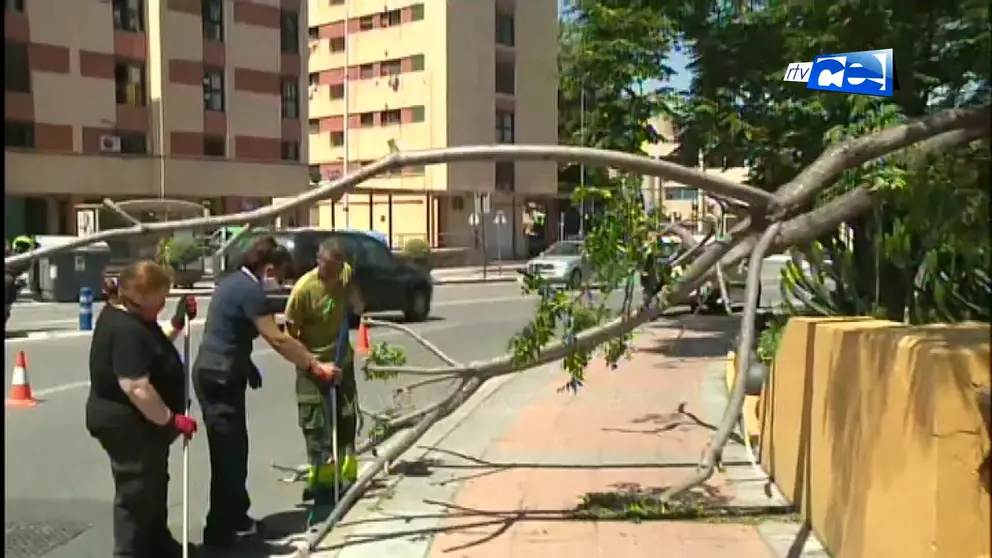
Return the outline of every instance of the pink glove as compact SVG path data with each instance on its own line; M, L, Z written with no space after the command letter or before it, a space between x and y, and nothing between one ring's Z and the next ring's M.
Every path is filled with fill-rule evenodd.
M187 439L189 439L198 431L198 424L195 419L183 414L177 414L173 416L172 423L176 430Z

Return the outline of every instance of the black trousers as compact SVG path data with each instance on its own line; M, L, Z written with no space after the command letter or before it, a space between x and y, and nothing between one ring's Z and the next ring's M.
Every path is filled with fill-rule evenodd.
M168 510L167 506L169 477L168 460L170 441L162 437L129 437L123 440L112 437L101 437L100 442L109 456L115 488L113 514L114 558L150 558L170 555L176 544L168 528Z
M219 381L219 372L197 368L193 370L193 387L201 409L208 442L211 472L209 505L203 537L224 538L252 525L248 515L250 501L247 489L248 461L249 447L245 406L246 386L244 382Z

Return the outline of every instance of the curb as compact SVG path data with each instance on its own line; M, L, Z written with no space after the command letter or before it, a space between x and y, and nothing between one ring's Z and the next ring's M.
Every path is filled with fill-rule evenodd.
M497 277L477 278L473 277L469 278L452 278L448 279L440 278L433 278L433 285L448 285L471 284L500 283L512 283L517 281L517 276L495 276Z
M5 343L12 343L30 341L37 341L86 337L92 335L92 330L88 331L74 330L58 330L54 331L39 331L29 332L25 335L19 336L17 335L5 337ZM202 326L206 320L205 318L197 318L191 322L191 326ZM162 320L158 323L163 326L169 324L169 320Z

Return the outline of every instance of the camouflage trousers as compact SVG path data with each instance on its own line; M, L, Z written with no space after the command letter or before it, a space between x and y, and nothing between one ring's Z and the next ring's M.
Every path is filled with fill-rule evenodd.
M298 416L305 443L309 467L307 480L309 486L331 486L339 472L344 482L354 482L357 477L357 459L354 453L356 442L358 421L357 412L357 395L354 390L346 389L347 385L337 386L337 415L336 419L339 467L332 461L334 456L332 444L332 424L329 416L330 410L329 392L322 393L319 402L299 402L298 407Z

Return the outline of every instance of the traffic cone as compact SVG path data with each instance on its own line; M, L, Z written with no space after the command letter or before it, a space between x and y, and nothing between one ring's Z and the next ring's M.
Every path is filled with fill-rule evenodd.
M26 355L23 351L19 351L16 356L15 365L12 374L11 386L9 396L6 402L6 406L20 408L33 407L37 405L38 401L34 399L28 378L27 370Z
M360 323L357 334L356 353L364 356L370 354L370 342L368 329L365 318L363 317Z

